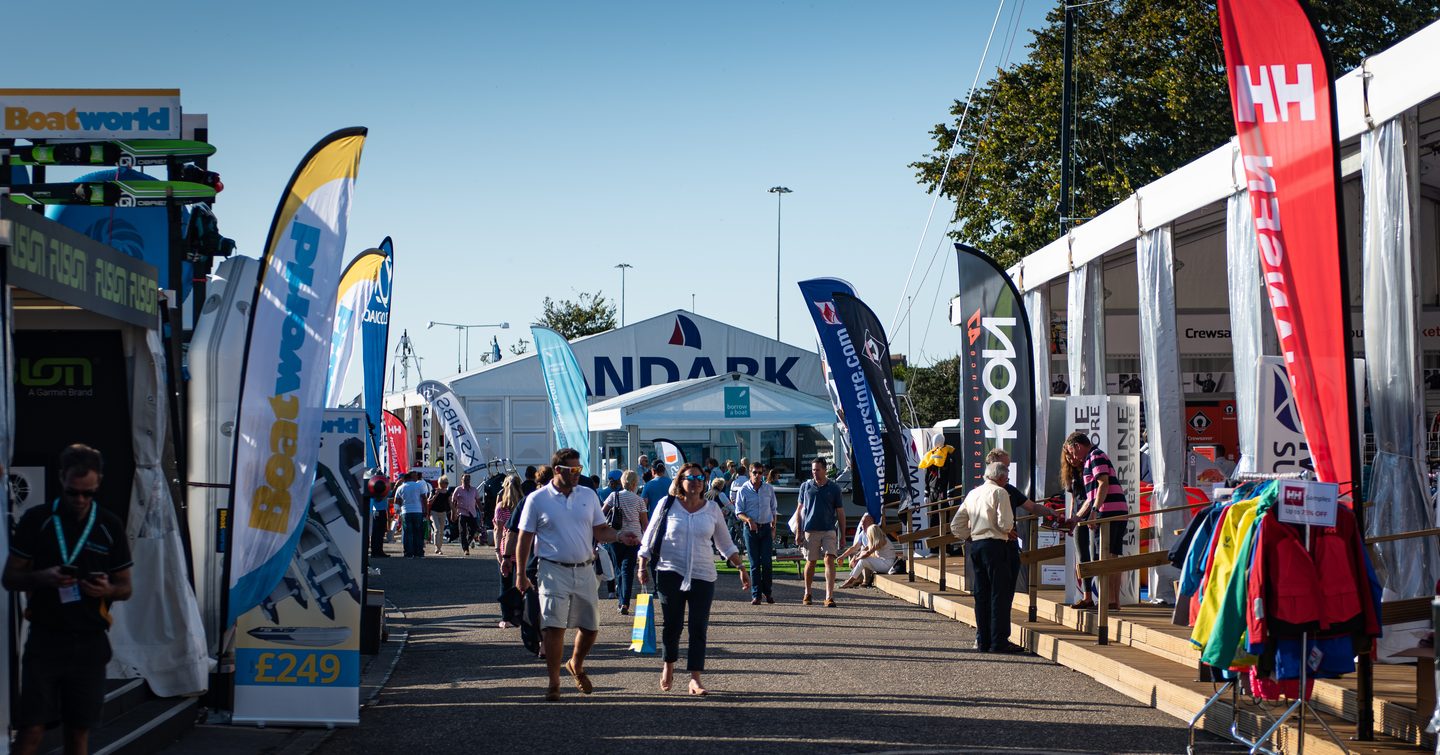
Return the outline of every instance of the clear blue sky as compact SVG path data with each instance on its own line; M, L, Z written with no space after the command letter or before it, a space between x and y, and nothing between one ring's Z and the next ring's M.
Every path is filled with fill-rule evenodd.
M620 299L619 262L627 262L627 320L692 306L703 315L772 336L775 329L776 198L765 189L785 184L781 306L782 340L813 349L813 329L793 282L822 274L847 278L887 323L905 295L904 281L932 203L907 166L929 150L928 132L969 89L999 0L899 2L489 2L463 3L155 2L137 6L88 0L57 7L23 3L6 11L10 34L7 87L180 87L186 112L207 113L226 189L216 207L223 233L237 240L241 252L257 257L280 192L304 151L334 128L359 124L370 128L349 226L349 257L390 234L397 248L392 343L408 328L430 378L455 372L456 332L426 322L513 323L510 331L472 330L472 368L493 333L506 345L527 333L544 297L569 298L585 290ZM915 322L891 333L893 348L927 362L958 351L958 334L945 317L956 284L948 243L944 243L945 273L934 270L915 298ZM1008 0L983 78L1003 59L1023 60L1029 33L1055 3ZM941 238L953 208L942 200L924 243L918 278ZM1006 25L1013 18L1021 32L1007 49Z

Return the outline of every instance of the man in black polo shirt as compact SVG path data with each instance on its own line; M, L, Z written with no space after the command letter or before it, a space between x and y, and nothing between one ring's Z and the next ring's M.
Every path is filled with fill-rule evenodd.
M22 659L20 701L17 710L15 752L24 755L37 752L46 725L58 720L63 726L66 753L87 753L89 729L99 724L105 689L105 669L111 655L107 632L110 625L109 604L131 597L131 555L124 527L117 517L101 508L95 500L103 470L103 456L93 448L77 444L65 448L59 459L62 494L53 503L34 507L17 524L3 576L5 589L28 592L26 616L32 623Z

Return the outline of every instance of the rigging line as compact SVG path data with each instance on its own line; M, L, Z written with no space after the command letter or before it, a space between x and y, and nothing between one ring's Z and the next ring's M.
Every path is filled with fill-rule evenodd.
M1001 69L1008 65L1016 38L1013 34L1018 28L1025 2L1023 0L1012 7L1012 16L1009 24L1011 33L1004 44L1005 51L1002 56L999 65ZM924 287L935 260L944 249L944 242L955 223L953 218L947 223L945 231L938 241L925 271L916 287L917 296ZM966 172L965 179L957 199L955 214L958 216L968 198L968 190L973 174L973 170L978 154L972 150ZM912 318L913 298L903 314L891 328L892 332ZM938 282L935 295L938 299L940 289ZM931 311L933 316L935 303L932 301Z
M936 294L932 299L932 305L927 320L925 332L922 335L922 349L927 342L930 329L933 324L935 316L935 309L938 304L939 294L941 286L945 277L944 273L948 271L948 265L949 257L946 257L942 266L941 275L937 277L936 288Z
M990 48L996 28L1005 4L1005 0L1000 0L979 62L970 88L967 95L964 109L957 125L956 134L948 153L924 226L915 251L906 281L890 324L889 329L894 330L905 301L905 293L909 291L909 286L938 202L943 193L943 187L962 135L972 100Z
M920 347L920 354L924 355L930 329L934 322L935 311L948 267L949 257L946 257L936 283L935 294L932 298L932 304ZM968 187L973 174L973 168L977 155L972 152L966 176L957 205L957 214L968 197ZM1001 60L1001 67L1008 65L1016 38L1013 34L1007 41ZM934 258L939 255L942 245L938 243L936 250L932 255L932 261L917 289L922 288L932 266ZM1018 29L1019 18L1023 10L1024 0L1020 1L1014 15L1016 22L1014 27ZM952 220L947 229L955 224ZM907 310L907 317L912 315Z

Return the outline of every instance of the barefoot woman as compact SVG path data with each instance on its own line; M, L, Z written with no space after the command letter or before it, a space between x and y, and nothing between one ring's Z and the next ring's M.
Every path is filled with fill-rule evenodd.
M741 559L731 539L720 506L704 498L707 477L699 463L685 463L673 481L668 495L659 502L641 543L638 573L642 585L648 580L646 564L654 559L663 623L664 664L660 684L662 691L670 689L687 607L689 611L689 642L686 670L690 672L689 693L700 697L708 693L699 680L704 664L709 616L717 577L712 546L733 566L740 568ZM749 575L742 568L740 575L742 587L749 589Z

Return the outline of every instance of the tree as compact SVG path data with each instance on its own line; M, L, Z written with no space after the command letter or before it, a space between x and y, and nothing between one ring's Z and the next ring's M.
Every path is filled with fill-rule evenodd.
M931 427L941 420L957 418L959 409L959 356L941 360L928 367L910 366L908 370L907 392L915 410L919 427Z
M581 292L575 301L568 300L556 301L547 296L543 300L543 313L535 325L550 328L569 340L614 329L616 325L616 307L598 292L593 294Z
M1104 211L1142 186L1225 143L1234 134L1214 0L1104 0L1075 9L1072 217L1077 224ZM941 192L956 202L954 239L977 245L1007 267L1059 236L1060 132L1063 13L1057 6L1036 33L1027 60L1000 71L987 86L976 90L967 122ZM1311 5L1327 39L1337 75L1358 66L1365 55L1379 52L1440 16L1440 0L1316 0ZM935 191L957 132L952 123L934 127L935 151L911 165L928 191ZM958 120L965 102L956 100L950 111Z

